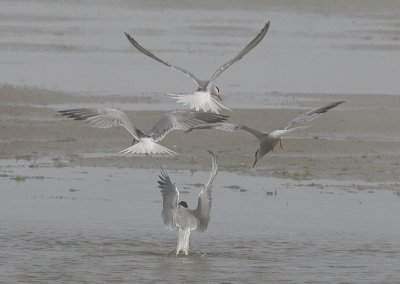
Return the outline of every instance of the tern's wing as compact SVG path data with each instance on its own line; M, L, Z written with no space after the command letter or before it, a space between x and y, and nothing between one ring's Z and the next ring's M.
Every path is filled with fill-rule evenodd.
M239 125L228 123L223 122L221 123L209 123L201 124L190 128L185 132L190 132L194 130L207 129L214 129L226 131L231 132L236 132L242 127Z
M99 128L109 128L115 126L121 126L128 130L135 139L139 140L143 134L139 129L135 128L130 120L127 115L123 112L115 109L101 108L83 108L79 109L75 109L65 110L58 111L63 115L76 120L84 120L88 121L89 125Z
M202 232L206 230L210 219L210 213L212 202L211 192L214 181L217 174L218 164L218 156L211 151L207 150L212 156L212 168L210 173L210 177L208 181L204 186L199 195L198 200L198 205L194 213L199 220L199 223L197 229L198 231Z
M282 137L284 135L297 130L304 129L308 128L310 126L299 126L295 127L286 129L278 129L273 131L269 133L270 137L277 139L278 138Z
M241 125L240 128L252 134L258 139L261 144L265 139L266 134L252 128L244 125Z
M210 81L213 81L219 76L228 68L233 64L239 60L256 46L257 46L259 42L263 39L267 32L269 27L270 22L268 21L263 28L253 40L248 44L233 58L229 61L219 67L211 77Z
M158 182L160 190L162 194L163 199L163 203L162 216L164 224L167 229L173 229L176 225L178 221L178 209L179 192L176 186L172 182L164 166L161 170L160 178Z
M287 123L282 129L288 130L288 129L294 125L306 124L306 123L310 122L325 113L329 110L339 105L340 104L344 103L344 101L339 101L327 105L323 107L312 110L306 113L300 115L296 117L292 120Z
M263 140L266 134L254 129L244 125L239 125L228 123L223 122L221 123L209 123L197 125L188 129L186 132L189 132L194 130L205 129L214 129L226 131L231 132L236 132L242 129L254 135L260 142L260 144Z
M180 111L174 111L166 114L159 120L147 134L153 138L155 142L162 140L170 131L175 130L187 130L195 126L207 123L213 123L225 121L228 117L228 116L207 112Z
M165 65L171 68L184 74L188 77L195 81L195 83L199 86L197 87L201 87L201 80L200 80L192 73L185 69L167 62L158 57L148 50L146 49L142 46L133 38L127 33L125 33L125 34L127 38L134 47L144 54Z

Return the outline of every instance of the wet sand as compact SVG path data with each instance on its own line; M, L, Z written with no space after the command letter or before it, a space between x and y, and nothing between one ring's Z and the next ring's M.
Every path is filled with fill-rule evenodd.
M377 1L366 0L334 1L303 0L267 1L227 1L203 3L176 0L148 2L119 0L111 5L108 1L80 1L76 3L57 1L50 5L46 2L33 0L28 2L5 1L1 2L0 83L0 159L54 159L54 165L159 168L163 162L176 169L205 169L208 165L206 148L221 153L221 169L252 175L302 179L329 179L398 182L400 127L398 76L400 72L398 2L393 0ZM218 82L227 106L233 109L230 121L267 131L275 129L303 111L337 100L347 100L344 104L315 121L306 131L294 133L284 140L284 151L278 149L261 160L255 169L251 168L258 141L247 132L227 133L212 131L200 131L189 133L173 132L161 143L182 154L176 158L121 157L116 153L130 145L131 136L122 129L95 129L60 116L56 110L79 107L112 107L126 110L136 125L144 129L150 128L163 112L179 107L164 94L168 92L184 93L195 89L191 81L133 50L122 33L128 31L156 54L206 77L221 64L236 54L267 20L271 20L271 27L265 39L253 51L224 74Z
M126 111L137 126L148 130L164 111L142 111L129 109L137 103L136 97L110 96L83 96L46 90L3 85L0 89L0 114L1 124L0 159L25 159L33 161L44 157L54 159L54 165L146 168L157 169L165 162L169 168L180 169L207 169L209 165L208 156L204 150L211 149L219 153L221 158L221 170L243 173L247 175L257 175L296 179L363 180L377 182L398 182L400 159L400 150L398 146L400 141L400 101L398 97L387 95L335 95L275 94L287 101L286 107L267 109L235 109L224 114L230 115L230 122L244 124L261 130L270 131L280 126L300 113L335 100L346 100L346 103L314 121L311 127L303 131L293 133L283 140L284 150L277 149L260 160L256 168L251 168L257 144L256 139L246 132L230 133L213 130L202 130L186 133L179 131L171 132L161 143L182 155L175 157L123 157L117 153L131 144L131 137L123 128L101 129L92 128L82 122L69 120L58 114L57 110L73 107L86 107L90 106L115 107Z

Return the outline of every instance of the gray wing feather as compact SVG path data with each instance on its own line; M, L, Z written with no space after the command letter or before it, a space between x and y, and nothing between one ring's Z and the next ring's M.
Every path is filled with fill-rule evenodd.
M131 133L131 134L135 139L139 140L143 133L139 129L135 128L127 115L123 112L115 109L101 108L83 108L79 109L62 110L58 112L69 118L73 118L75 120L84 120L88 122L91 126L99 128L108 128L116 126L121 126Z
M210 218L210 214L212 202L211 192L214 181L217 174L218 166L218 157L214 152L207 150L212 156L212 168L210 173L210 177L208 181L204 186L199 195L198 200L198 205L194 213L199 220L199 223L196 229L201 232L205 231L207 229Z
M162 140L170 131L175 130L188 130L193 127L207 123L213 123L225 121L228 117L228 116L207 112L178 111L174 111L166 114L159 120L147 134L153 138L156 142Z
M259 42L263 39L267 32L269 27L270 22L268 21L262 29L252 41L248 44L233 58L232 59L221 66L215 72L211 77L210 81L214 80L219 76L228 68L233 64L239 60L256 46L257 46Z
M346 101L339 101L326 105L326 106L315 109L308 112L300 115L296 117L284 126L282 129L288 129L292 126L296 124L298 125L301 124L305 124L317 118L328 111L329 110L345 102Z
M242 129L254 135L260 142L260 143L263 141L265 134L245 125L239 125L228 123L223 123L213 123L201 124L190 128L185 132L189 132L194 130L205 129L214 129L226 131L231 132L236 132Z
M252 134L258 139L260 143L262 143L264 139L266 134L263 133L250 127L243 125L242 126L241 124L240 129L242 129Z
M178 221L178 209L179 192L176 186L172 182L164 166L160 174L158 183L163 199L163 205L162 216L164 225L168 229L174 229Z
M126 36L130 43L137 49L144 54L165 65L169 67L174 70L178 71L184 74L188 77L195 81L195 82L200 88L202 82L192 73L185 69L167 62L158 57L148 50L146 49L142 46L134 39L127 33L125 33Z
M222 122L224 123L209 123L198 125L190 128L185 132L190 132L194 130L209 129L214 129L221 130L229 132L236 132L240 129L240 125L237 125L229 123L226 123Z

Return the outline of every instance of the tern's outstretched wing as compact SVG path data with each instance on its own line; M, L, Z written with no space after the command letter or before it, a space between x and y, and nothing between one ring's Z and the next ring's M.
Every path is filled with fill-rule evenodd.
M239 125L228 123L223 122L221 123L211 123L201 124L190 128L185 132L189 132L194 130L205 129L214 129L221 130L229 132L236 132L242 129L252 134L261 142L266 134L244 125Z
M269 27L270 22L268 21L263 28L252 41L248 44L233 58L218 68L215 72L211 77L210 81L213 81L219 76L228 68L233 64L239 60L256 46L257 46L259 42L263 39L267 32Z
M127 115L123 112L115 109L101 108L83 108L79 109L75 109L65 110L58 111L63 115L69 118L72 118L76 120L86 120L91 126L99 128L109 128L115 126L121 126L131 133L131 134L135 139L139 140L143 134L139 129L135 128L130 120Z
M178 71L184 74L188 77L195 81L195 83L199 86L197 87L201 87L202 82L192 73L185 69L176 65L174 65L168 62L163 60L142 46L133 38L127 33L125 33L125 34L127 38L134 47L144 54L165 65L169 67L174 70Z
M179 192L176 186L172 182L164 166L161 170L160 178L158 182L160 190L162 194L163 199L163 203L162 216L164 224L167 229L174 229L178 221L178 209Z
M170 131L175 130L187 130L198 125L209 123L213 123L225 121L228 117L228 116L207 112L181 111L174 111L166 114L159 120L147 134L153 138L155 142L162 140Z
M199 221L197 228L198 231L202 232L206 230L210 219L210 213L212 202L211 192L214 181L217 174L218 166L218 156L211 151L207 150L212 156L212 168L210 173L210 177L208 181L204 186L199 195L198 200L198 205L194 213Z
M261 144L264 141L265 137L266 134L252 128L244 125L243 126L242 124L240 129L242 129L254 135L259 141Z
M228 123L223 123L225 122L221 123L211 123L201 124L190 128L185 132L190 132L194 130L205 129L214 129L226 131L231 132L236 132L242 127L239 125Z
M300 115L296 117L287 123L282 129L288 129L292 126L296 124L298 125L301 124L305 124L317 118L328 111L329 110L345 102L346 101L339 101L326 105L326 106L315 109L308 112Z
M309 126L305 125L303 125L312 121L328 111L329 110L339 105L340 104L344 103L344 101L339 101L326 105L326 106L315 109L308 112L300 115L296 117L290 121L281 128L273 131L269 135L274 138L278 138L285 134L298 130L307 128Z

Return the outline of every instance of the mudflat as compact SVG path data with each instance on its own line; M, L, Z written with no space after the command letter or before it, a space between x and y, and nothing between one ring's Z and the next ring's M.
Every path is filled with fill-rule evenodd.
M398 146L400 141L400 101L397 96L385 95L333 95L277 94L287 101L287 107L259 109L235 109L224 114L230 115L229 122L246 125L267 132L274 130L301 113L332 101L344 100L347 102L330 111L313 122L308 129L292 133L283 140L283 151L277 147L275 151L265 156L253 170L254 153L258 146L256 138L244 131L235 133L213 130L198 130L191 132L173 131L160 143L182 155L172 157L143 157L118 155L119 151L129 146L131 142L130 134L122 128L99 129L90 127L84 122L70 120L58 114L58 110L74 107L111 107L115 105L126 112L137 127L144 130L149 129L165 111L132 110L129 106L135 105L137 98L120 96L81 96L68 93L25 87L2 85L0 89L0 118L1 122L0 143L0 159L26 159L34 161L49 157L55 165L148 168L159 168L165 162L171 169L208 169L210 159L204 150L211 149L220 154L220 170L238 172L246 174L298 179L314 179L359 180L383 182L398 182L400 159L400 150Z

